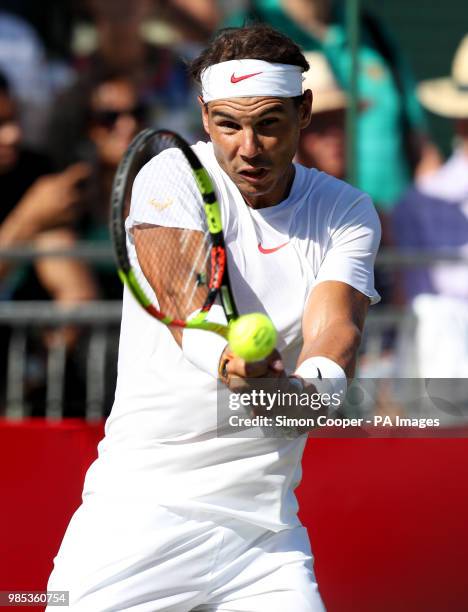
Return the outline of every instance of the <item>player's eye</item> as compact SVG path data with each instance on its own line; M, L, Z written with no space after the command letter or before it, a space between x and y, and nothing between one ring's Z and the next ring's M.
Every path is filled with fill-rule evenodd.
M225 128L227 130L238 130L240 129L240 125L237 124L232 121L224 121L221 127Z
M236 130L240 129L240 126L234 122L226 120L216 124L220 127L229 130Z
M269 127L279 122L278 118L268 118L260 121L258 124L259 127Z

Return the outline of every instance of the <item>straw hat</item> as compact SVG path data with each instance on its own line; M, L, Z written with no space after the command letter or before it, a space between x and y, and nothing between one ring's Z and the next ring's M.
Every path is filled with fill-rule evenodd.
M451 77L442 78L421 82L417 89L418 96L422 104L431 111L440 115L451 118L468 118L468 33L463 39L457 50L453 60Z
M304 74L303 89L311 89L313 93L313 113L317 113L335 110L345 109L348 104L346 94L339 86L331 70L328 62L324 55L318 52L308 52L305 56L310 65L309 70Z

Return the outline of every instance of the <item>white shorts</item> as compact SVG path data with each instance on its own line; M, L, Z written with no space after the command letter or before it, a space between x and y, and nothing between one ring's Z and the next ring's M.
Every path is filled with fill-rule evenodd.
M187 612L193 610L200 612L324 612L312 566L312 557L306 529L301 526L276 533L235 519L214 520L214 515L174 512L162 507L143 507L135 502L101 503L93 496L85 501L72 518L54 563L54 569L49 579L48 590L70 591L70 609L76 612L108 612L115 611L150 612Z

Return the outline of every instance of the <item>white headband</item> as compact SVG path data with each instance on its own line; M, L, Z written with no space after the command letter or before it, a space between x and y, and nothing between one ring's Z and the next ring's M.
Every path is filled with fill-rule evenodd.
M302 95L302 69L298 66L276 63L272 63L260 60L250 59L224 61L206 68L201 74L202 96L204 102L220 99L243 97L267 96L274 97L293 97Z

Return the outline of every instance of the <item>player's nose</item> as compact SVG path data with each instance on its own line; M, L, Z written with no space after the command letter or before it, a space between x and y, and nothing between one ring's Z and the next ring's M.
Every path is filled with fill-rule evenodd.
M256 156L261 150L261 143L255 131L251 128L246 128L241 131L241 141L240 145L239 152L241 156L251 158Z

